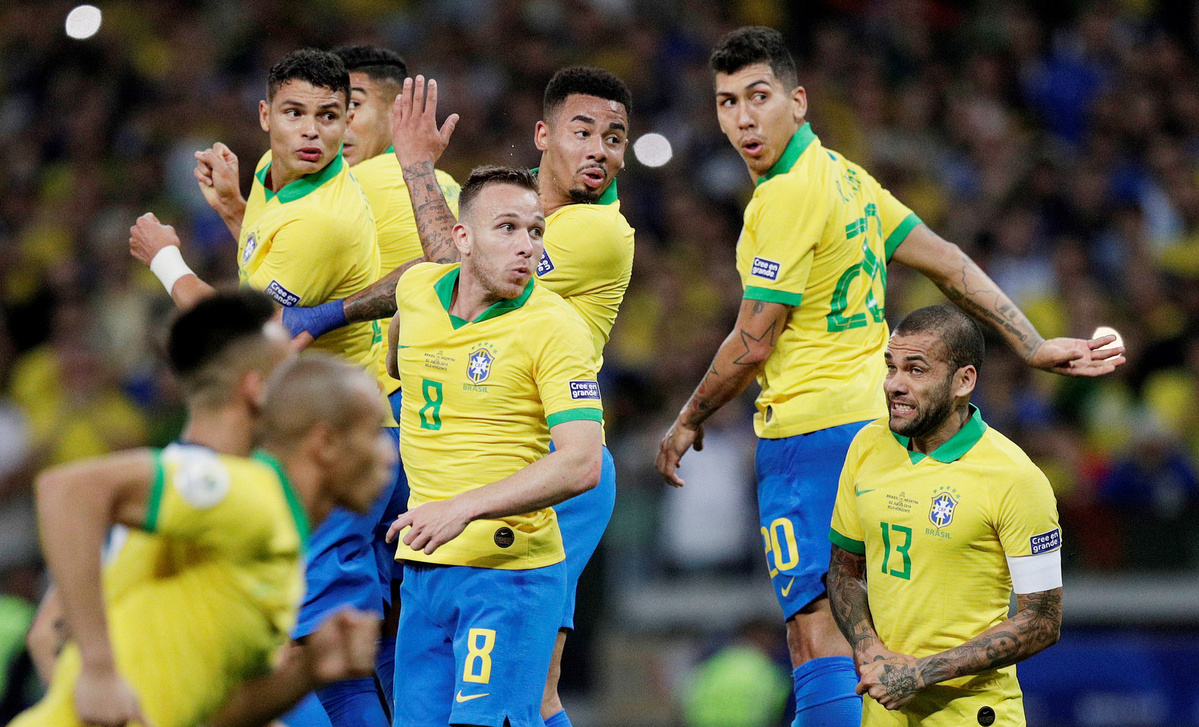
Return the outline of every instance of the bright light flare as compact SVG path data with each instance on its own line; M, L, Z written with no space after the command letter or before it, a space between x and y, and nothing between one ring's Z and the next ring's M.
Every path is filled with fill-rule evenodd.
M92 5L80 5L71 10L66 19L65 26L66 34L71 38L81 40L89 38L95 35L101 26L102 18L101 10L97 7Z
M634 142L633 149L635 156L640 163L651 168L661 167L670 161L673 155L671 144L665 136L657 133L646 133Z

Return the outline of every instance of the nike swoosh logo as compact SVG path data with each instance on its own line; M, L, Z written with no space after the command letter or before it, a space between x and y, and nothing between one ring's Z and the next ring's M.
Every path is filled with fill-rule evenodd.
M785 598L788 594L794 582L795 578L793 576L790 581L785 588L781 589L781 593Z
M484 693L465 696L459 690L456 696L456 701L459 703L463 703L475 699L487 696L490 694L488 693Z
M855 496L859 496L875 491L876 487L871 489L861 490L855 490Z

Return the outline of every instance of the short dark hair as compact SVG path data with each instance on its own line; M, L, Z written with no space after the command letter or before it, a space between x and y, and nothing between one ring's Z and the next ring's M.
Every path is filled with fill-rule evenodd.
M921 308L911 313L902 320L894 331L894 335L908 335L922 333L930 333L936 335L944 345L949 362L955 371L969 365L980 371L985 354L985 340L981 328L971 317L954 306L942 304Z
M771 28L760 26L746 26L730 32L721 37L711 55L708 63L715 74L732 74L747 66L758 63L767 63L777 78L790 89L798 86L798 76L794 60L786 46L782 34Z
M170 327L167 343L168 361L173 372L181 377L186 377L202 369L219 357L233 345L247 338L262 335L264 326L275 313L275 305L264 293L245 288L218 292L177 315Z
M375 46L358 45L360 46L340 46L330 51L339 57L349 72L363 72L375 82L386 81L401 85L408 76L408 70L405 62L399 54L391 50Z
M553 116L570 95L578 94L592 96L622 104L627 114L632 114L632 95L626 83L614 74L602 68L586 66L574 66L561 69L554 74L545 89L543 100L543 118L547 120Z
M468 209L484 188L494 184L511 184L531 191L536 195L539 191L536 179L530 171L523 168L489 165L474 168L466 181L462 184L459 196L459 219L466 215Z
M290 53L269 70L267 88L267 100L272 101L277 90L284 83L293 80L303 80L314 86L342 92L347 103L350 95L350 86L349 75L342 60L334 53L311 48L303 48Z

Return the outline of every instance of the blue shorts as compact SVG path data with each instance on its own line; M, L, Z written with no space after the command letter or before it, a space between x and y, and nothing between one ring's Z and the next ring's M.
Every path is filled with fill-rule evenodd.
M336 507L312 534L309 541L306 571L306 592L292 636L297 639L312 633L326 617L347 605L383 616L386 605L390 603L390 585L391 559L381 562L378 531L398 491L397 479L403 480L404 500L406 504L407 482L398 463L391 479L370 511L364 514L358 514ZM398 429L389 428L388 432L398 444ZM386 566L386 579L381 573Z
M402 577L402 564L395 561L396 545L385 540L387 530L399 515L406 512L410 491L407 477L401 460L397 455L397 465L391 497L376 528L374 544L381 585L385 601L389 606L391 601L391 581ZM395 443L398 456L399 450L400 431L398 427L385 430ZM393 408L398 410L400 392L398 389L391 397Z
M416 564L407 562L400 593L402 606L396 640L395 727L445 727L454 723L489 727L531 727L540 725L540 708L566 589L565 563L528 570L508 570Z
M827 571L830 555L829 531L840 475L850 443L859 430L869 422L857 422L781 439L759 439L755 460L760 520L770 577L785 618L789 619L826 591L823 578Z
M561 629L573 629L577 586L580 576L596 549L611 518L614 509L616 493L616 475L614 461L606 445L603 449L602 471L598 485L587 492L567 500L553 507L556 513L566 555L567 590Z

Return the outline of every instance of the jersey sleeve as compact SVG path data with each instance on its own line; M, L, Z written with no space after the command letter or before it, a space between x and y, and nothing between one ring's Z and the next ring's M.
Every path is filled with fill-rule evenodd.
M793 190L784 179L768 183L774 185L769 192L763 190L747 209L739 247L743 248L738 255L745 260L740 270L745 299L799 306L802 302L810 274L816 246L822 238L831 208L826 196L820 193L790 194Z
M840 476L830 530L830 540L833 545L858 555L864 555L866 551L862 526L856 510L857 464L857 444L856 439L847 454Z
M543 325L534 357L534 377L548 425L552 428L561 423L578 420L602 421L603 415L602 404L593 355L594 347L583 323L573 308L563 302L551 325Z
M269 249L258 266L248 277L247 281L251 287L263 291L282 306L314 306L330 299L347 271L353 268L352 250L353 246L344 227L340 228L332 217L321 216L288 222L272 236Z
M576 205L559 215L547 228L547 234L553 236L538 264L538 277L551 285L553 290L565 298L614 285L628 276L629 252L618 218L607 212L588 205Z
M1033 464L1029 463L1026 467L1022 467L993 501L993 524L1005 553L1008 558L1043 554L1058 550L1061 546L1061 535L1055 497L1047 479Z
M878 197L878 213L884 240L886 260L890 261L896 249L907 237L914 228L923 222L920 218L885 189L880 187Z
M205 449L172 446L155 454L155 480L151 489L144 527L146 531L187 541L211 540L213 535L220 532L245 532L255 516L252 508L239 508L239 498L231 497L232 475L219 456Z

